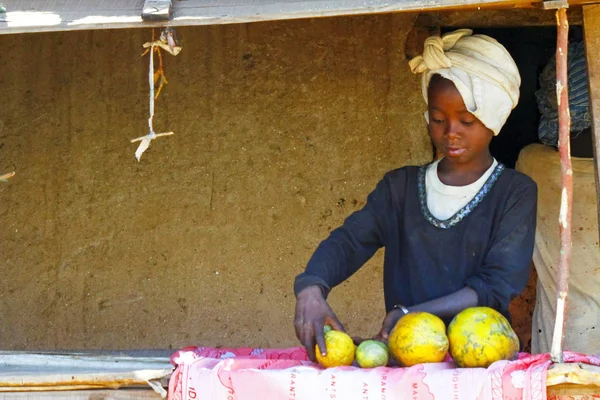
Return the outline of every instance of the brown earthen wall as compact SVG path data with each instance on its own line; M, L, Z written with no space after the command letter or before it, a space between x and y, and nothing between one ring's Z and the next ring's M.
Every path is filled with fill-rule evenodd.
M175 135L154 140L138 164L130 139L146 134L148 113L148 57L140 58L143 43L152 37L149 29L13 35L3 37L0 58L0 174L14 170L18 173L7 183L0 182L0 268L4 277L0 299L0 343L4 349L176 348L187 345L284 347L298 344L293 331L294 298L291 284L319 242L352 211L358 209L383 172L406 164L427 162L431 155L423 118L424 106L417 78L410 73L404 55L404 40L416 18L415 14L386 15L179 28L184 50L176 57L164 55L167 84L156 104L155 131L175 131ZM376 333L383 318L381 251L354 277L331 294L331 304L352 335L367 336Z

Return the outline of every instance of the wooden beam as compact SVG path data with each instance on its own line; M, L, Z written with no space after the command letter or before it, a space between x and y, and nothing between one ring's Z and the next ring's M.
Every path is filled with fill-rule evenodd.
M590 110L592 118L592 132L595 173L596 189L599 229L599 240L600 238L600 56L600 5L588 5L583 7L583 21L587 63L588 78L590 102Z
M154 387L165 386L174 369L168 357L138 356L130 356L116 353L112 354L92 353L81 352L33 353L21 351L0 351L0 395L4 392L37 392L85 389L150 388L150 381Z
M600 388L596 385L565 384L562 384L554 386L548 386L546 391L547 395L547 399L582 399L580 400L589 399L597 399Z
M554 364L550 366L547 373L546 386L552 386L564 384L572 384L596 386L597 389L600 389L600 367L582 363L566 363L564 364Z
M547 372L546 386L548 398L555 396L565 396L566 399L569 396L588 396L600 394L600 367L581 363L568 363L566 364L555 364L550 366Z
M24 399L33 400L39 399L44 400L48 399L87 400L95 399L112 400L132 400L136 399L143 400L149 399L162 400L161 395L150 389L122 389L118 390L83 390L61 391L24 392L4 393L0 393L0 400Z
M558 221L560 236L560 255L557 276L557 288L556 315L551 350L551 357L553 362L563 362L563 349L565 321L568 296L568 278L571 265L572 243L572 222L573 176L570 152L570 130L571 122L569 109L567 60L568 50L568 36L569 28L566 8L560 8L556 11L557 19L556 78L559 131L559 138L558 143L561 165L562 184L561 203Z
M140 11L140 1L87 0L69 1L39 0L2 0L7 12L0 14L0 34L32 32L154 27L210 25L307 18L401 12L416 12L450 10L485 10L534 9L542 7L542 0L336 0L233 0L223 1L191 0L175 2L171 7L172 17L165 21L144 21ZM570 0L569 4L573 7L600 2L600 0Z
M542 26L556 26L556 20L555 12L541 9L541 8L533 9L507 9L498 10L494 9L482 10L458 11L434 11L421 13L414 26L431 27L452 27L461 28L465 27L474 28L503 27ZM582 25L583 18L581 7L569 8L569 25Z

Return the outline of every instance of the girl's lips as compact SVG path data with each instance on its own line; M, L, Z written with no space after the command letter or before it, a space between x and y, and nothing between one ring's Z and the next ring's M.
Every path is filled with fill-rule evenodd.
M458 156L465 152L465 149L463 148L448 148L450 147L446 148L446 153L447 151L448 156Z

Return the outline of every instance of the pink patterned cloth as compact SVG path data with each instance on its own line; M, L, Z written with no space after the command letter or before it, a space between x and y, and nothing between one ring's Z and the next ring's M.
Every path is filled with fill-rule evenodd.
M422 364L407 368L382 367L371 369L344 367L325 369L310 361L303 347L279 349L188 347L174 353L170 360L176 368L170 379L168 396L170 400L212 399L217 400L309 400L317 399L370 400L390 400L400 394L405 398L432 400L446 399L509 400L517 399L546 400L546 373L551 363L549 354L531 355L521 352L516 361L499 361L486 368L457 368L451 360L440 363ZM565 351L565 362L579 362L600 366L600 358Z

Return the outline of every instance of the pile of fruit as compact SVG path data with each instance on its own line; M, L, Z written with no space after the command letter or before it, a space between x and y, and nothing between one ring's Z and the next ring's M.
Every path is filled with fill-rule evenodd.
M488 307L473 307L464 310L453 318L447 329L443 321L436 316L425 312L414 312L404 315L396 324L390 333L387 344L374 340L367 340L356 346L350 336L343 332L327 328L324 335L328 353L323 356L316 345L316 360L325 368L355 365L364 368L371 368L389 365L391 355L400 366L409 367L416 364L442 362L449 354L457 366L467 368L487 367L498 360L513 360L519 351L519 341L516 334L504 316L498 312Z

